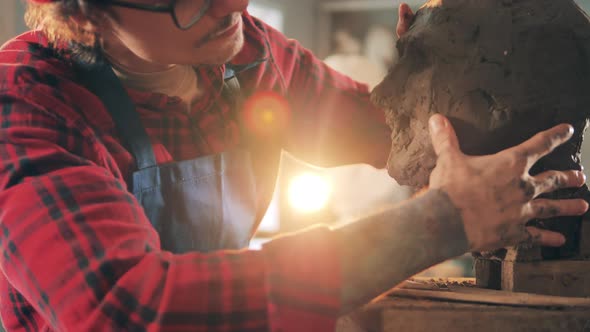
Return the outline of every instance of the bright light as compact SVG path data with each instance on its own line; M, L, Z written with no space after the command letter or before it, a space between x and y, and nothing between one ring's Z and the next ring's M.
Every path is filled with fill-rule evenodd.
M329 183L319 175L311 173L305 173L292 179L289 185L288 192L289 203L294 208L300 212L307 213L312 213L321 210L327 203L331 193L331 189Z

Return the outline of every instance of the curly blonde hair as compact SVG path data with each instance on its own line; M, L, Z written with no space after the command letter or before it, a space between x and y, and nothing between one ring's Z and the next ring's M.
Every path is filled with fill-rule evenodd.
M96 44L97 38L96 33L87 28L92 25L89 17L86 22L72 19L74 16L81 17L87 17L83 15L80 6L82 1L74 0L62 0L57 2L45 4L28 3L25 14L25 23L32 29L37 29L43 31L46 35L49 41L54 44L67 43L71 42L85 46L92 47Z

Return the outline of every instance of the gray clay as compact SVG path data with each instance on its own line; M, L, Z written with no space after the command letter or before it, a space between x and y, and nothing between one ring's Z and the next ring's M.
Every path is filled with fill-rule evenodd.
M537 173L546 169L579 169L582 134L590 114L590 23L583 11L571 0L434 0L426 3L417 13L411 29L397 44L400 56L385 79L373 92L373 101L386 110L388 122L392 129L392 147L388 165L389 173L401 184L421 187L427 185L429 175L436 162L428 133L427 124L430 114L440 113L449 117L457 131L464 152L473 155L493 153L522 142L537 132L564 122L573 124L578 132L570 143L543 160L535 168Z

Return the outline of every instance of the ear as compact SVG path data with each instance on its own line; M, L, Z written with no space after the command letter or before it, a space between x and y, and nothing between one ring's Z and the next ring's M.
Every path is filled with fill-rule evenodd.
M85 0L77 0L78 8L79 9L75 14L71 15L70 19L74 21L81 29L89 33L98 33L105 28L109 24L108 15L104 8L91 4Z

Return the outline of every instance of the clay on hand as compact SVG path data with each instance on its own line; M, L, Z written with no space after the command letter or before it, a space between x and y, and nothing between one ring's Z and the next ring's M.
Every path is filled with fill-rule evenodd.
M427 185L429 176L436 163L428 132L428 118L435 113L444 114L450 119L457 132L462 149L466 154L479 155L494 153L522 142L536 133L562 123L571 123L577 130L571 141L540 162L535 171L579 169L582 133L590 114L590 26L588 18L572 0L433 0L426 3L416 14L415 20L409 31L397 43L399 58L385 79L373 90L372 99L377 105L385 109L388 123L392 129L392 145L388 165L389 174L401 184L419 187Z

